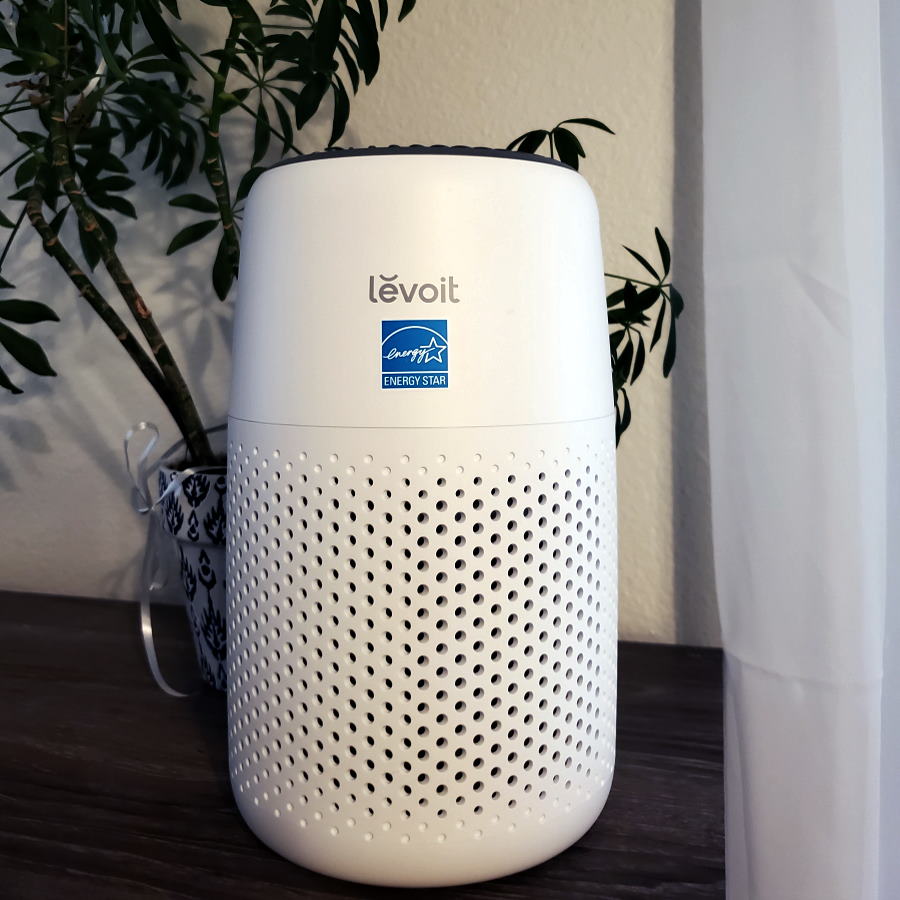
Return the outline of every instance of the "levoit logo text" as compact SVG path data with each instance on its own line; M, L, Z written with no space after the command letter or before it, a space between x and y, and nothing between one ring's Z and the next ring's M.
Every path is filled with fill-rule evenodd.
M369 300L373 303L390 303L399 302L409 304L420 302L428 304L435 303L457 303L461 300L455 293L458 285L453 276L441 276L437 282L405 282L400 280L397 274L389 276L381 275L369 275Z

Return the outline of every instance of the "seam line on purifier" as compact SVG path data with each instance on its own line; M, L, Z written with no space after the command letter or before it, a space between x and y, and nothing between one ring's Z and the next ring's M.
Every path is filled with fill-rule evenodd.
M572 425L606 420L613 417L615 413L610 413L606 415L573 420L564 420L544 422L510 423L484 425L434 426L408 426L404 425L390 426L379 425L361 426L327 425L310 425L299 423L275 422L263 421L232 415L227 416L229 420L254 424L279 427L328 429L335 430L350 430L354 431L365 430L413 430L454 431L462 429L490 429L535 427L561 425Z

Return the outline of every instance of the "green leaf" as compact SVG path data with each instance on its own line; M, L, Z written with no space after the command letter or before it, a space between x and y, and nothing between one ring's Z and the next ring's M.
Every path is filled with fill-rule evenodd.
M2 367L0 367L0 387L4 388L13 394L19 394L23 393L22 389L14 385L8 377Z
M674 365L676 354L676 330L674 317L670 317L669 333L663 359L663 373L664 377L668 377Z
M5 289L10 289L14 288L14 285L6 279L0 276L0 288Z
M657 243L664 271L664 275L668 274L670 270L671 256L669 248L658 227L654 229Z
M114 248L118 241L118 233L113 223L96 209L94 209L93 213L103 233L109 242Z
M136 13L136 7L135 0L123 0L122 5L123 9L119 27L119 31L124 46L130 53L133 49L132 38L132 31Z
M93 26L93 36L110 73L118 80L123 80L127 77L120 67L107 38L107 31L101 22L97 5L91 0L79 0L78 6L85 22Z
M634 361L631 376L631 383L633 384L639 376L644 366L646 356L643 338L639 334L637 340L637 345L634 356Z
M416 0L403 0L398 18L398 22L403 20L413 9L415 6Z
M618 307L613 309L609 309L607 315L609 325L628 325L643 324L647 321L646 317L641 314L637 316L624 307Z
M50 221L50 230L55 234L59 234L59 229L62 228L62 223L66 221L66 217L69 213L71 206L64 206Z
M620 436L630 425L632 418L632 413L629 399L624 388L621 392L623 400L623 408L620 426L617 430Z
M359 69L354 60L351 54L345 46L343 42L338 44L338 51L341 56L347 71L354 93L358 92L360 82Z
M121 214L133 219L137 219L137 213L132 203L123 197L112 195L100 194L102 195L96 195L92 198L97 205L107 209L111 209Z
M681 315L684 309L684 301L682 296L678 290L671 283L669 286L670 300L672 306L672 310L676 318Z
M98 244L97 239L92 233L85 230L79 220L78 229L79 238L82 254L92 271L96 269L96 267L100 260L100 248Z
M642 311L640 300L636 287L631 281L627 281L623 287L625 307L629 314L637 319Z
M609 337L610 341L610 348L612 353L615 353L622 340L626 336L626 331L623 329L611 333Z
M652 265L638 252L628 247L623 245L625 250L630 254L655 278L659 281L660 277Z
M104 169L122 174L128 174L128 169L124 162L116 156L108 153L103 162Z
M577 170L578 166L579 157L584 157L585 153L581 144L576 135L567 129L558 127L552 130L552 136L555 142L559 154L560 160L573 168Z
M218 248L212 270L212 282L217 296L222 302L226 299L234 279L234 271L229 258L227 242L224 234Z
M51 367L45 353L38 343L7 326L0 323L0 343L20 365L38 375L45 376L55 376L56 372Z
M259 17L249 0L231 0L225 4L240 25L241 33L251 45L257 45L262 42L264 35Z
M51 308L40 302L10 298L8 299L0 300L0 319L19 324L32 324L47 321L59 321L59 317Z
M539 129L530 131L520 136L508 145L506 149L509 150L516 149L517 152L526 153L534 153L548 136L549 132L543 129Z
M257 109L255 122L254 137L254 147L251 164L254 165L264 158L269 147L271 132L270 123L268 113L264 104L261 100Z
M152 74L162 74L177 73L185 77L189 76L189 69L176 63L170 59L166 58L151 58L138 60L129 66L129 70Z
M214 201L206 197L193 193L187 193L174 198L168 202L170 206L189 209L195 211L206 213L218 213L218 206Z
M343 135L350 112L350 101L347 93L341 82L336 80L333 84L334 103L333 116L333 125L331 134L328 145L330 148Z
M607 298L607 306L609 310L620 303L624 303L624 297L625 293L624 288L618 288L610 293Z
M194 164L196 157L196 143L192 138L180 146L177 151L179 161L166 185L168 187L175 187L185 183L194 171Z
M225 92L219 92L216 97L220 105L220 110L222 117L236 107L243 103L251 92L251 88L235 88L234 90Z
M10 229L15 227L15 223L12 221L4 214L0 210L0 227Z
M252 167L243 175L239 183L235 196L235 202L239 202L246 198L255 182L266 170L264 167Z
M617 362L616 367L623 381L627 380L629 374L631 370L632 362L634 354L634 344L629 334L628 341L617 357Z
M10 33L3 23L0 21L0 48L7 50L15 50L17 46Z
M144 159L141 167L145 169L150 167L156 159L159 154L161 147L161 139L159 130L153 130L150 134Z
M371 25L374 30L376 42L378 39L378 26L375 12L372 0L356 0L356 5L360 13Z
M367 84L371 83L377 72L380 64L380 52L378 46L378 30L369 6L368 15L358 13L351 7L347 7L347 19L352 29L357 42L355 46L350 42ZM367 7L363 6L364 12Z
M275 0L273 0L273 4L269 10L267 15L280 15L298 18L307 22L312 21L312 15L310 5L304 0L288 0L288 2L274 5Z
M34 68L30 63L19 60L14 60L0 67L0 71L13 76L27 76L33 74Z
M190 225L178 232L169 245L166 252L168 256L190 244L198 241L210 234L219 224L219 220L207 220Z
M283 104L280 100L273 97L273 102L279 122L283 136L281 154L283 156L287 154L293 143L293 125L289 115Z
M153 42L160 51L184 70L185 68L183 58L170 30L155 5L153 0L138 0L137 4L141 20ZM175 75L178 82L182 87L186 86L188 80L176 70Z
M332 61L337 48L344 11L341 0L322 0L312 39L316 65L321 70L330 70Z
M650 346L650 350L652 351L660 339L662 332L663 324L665 317L666 305L662 303L660 310L654 329Z
M16 169L15 176L15 184L18 189L28 183L32 182L37 172L38 166L38 158L35 156L30 156Z
M380 28L383 30L386 24L389 13L389 7L388 0L378 0L379 10L379 20Z
M587 117L579 117L577 118L567 119L560 123L561 125L568 124L580 124L600 129L612 135L616 134L611 129L602 122L596 119Z
M642 312L646 311L655 304L662 294L662 289L657 286L642 289L638 294L636 308Z
M330 85L330 80L324 76L318 75L306 84L300 93L295 108L295 118L297 130L302 129L312 116L316 113L323 98Z

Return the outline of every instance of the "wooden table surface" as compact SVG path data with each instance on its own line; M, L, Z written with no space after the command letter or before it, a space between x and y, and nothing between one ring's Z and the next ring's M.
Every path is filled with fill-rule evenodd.
M390 898L402 892L356 885L312 873L275 856L250 833L237 814L227 779L224 696L205 691L187 700L170 699L150 679L139 641L136 607L131 604L0 592L0 699L4 720L0 736L0 895L4 900L138 898ZM407 898L573 898L695 900L724 897L721 660L719 651L627 643L620 645L619 715L616 775L606 809L591 830L570 850L528 871L483 884L439 890L402 891ZM188 633L180 609L156 610L164 670L187 687L192 673Z

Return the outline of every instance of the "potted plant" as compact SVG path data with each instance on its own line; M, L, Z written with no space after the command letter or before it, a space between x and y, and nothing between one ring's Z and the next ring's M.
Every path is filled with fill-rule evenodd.
M219 240L210 260L211 293L225 301L239 270L241 214L251 186L271 159L298 154L297 135L325 104L331 122L329 148L340 140L349 117L351 96L376 76L379 66L379 38L393 12L400 21L412 11L416 0L273 0L261 15L248 0L201 0L227 29L222 46L198 50L187 37L176 0L11 0L0 13L0 45L6 56L7 95L0 107L0 123L13 137L13 154L0 173L13 172L15 187L0 223L9 232L0 255L0 270L14 242L29 231L71 283L73 301L80 297L102 321L162 401L183 438L179 454L159 466L157 497L140 488L137 505L178 541L183 582L203 677L214 686L224 687L224 470L182 371L145 297L116 248L122 222L137 218L127 160L153 173L170 205L196 212L197 219L172 237L169 255L214 233ZM675 358L675 321L684 304L669 280L670 254L657 229L658 267L630 248L648 278L607 275L620 283L608 298L618 437L628 428L632 414L627 389L641 375L647 354L665 337L663 372L668 375ZM20 366L41 377L55 374L45 352L21 327L59 319L50 307L36 300L0 299L0 347ZM595 118L577 118L523 134L507 147L524 153L547 151L575 168L585 151L571 126L610 130ZM228 172L222 146L223 121L240 115L253 119L253 137L242 154L240 172ZM100 267L108 273L119 297L105 295L93 273ZM0 355L0 386L14 394L22 391L7 371ZM205 181L203 193L178 191L196 173ZM10 292L15 287L0 276L0 288Z

